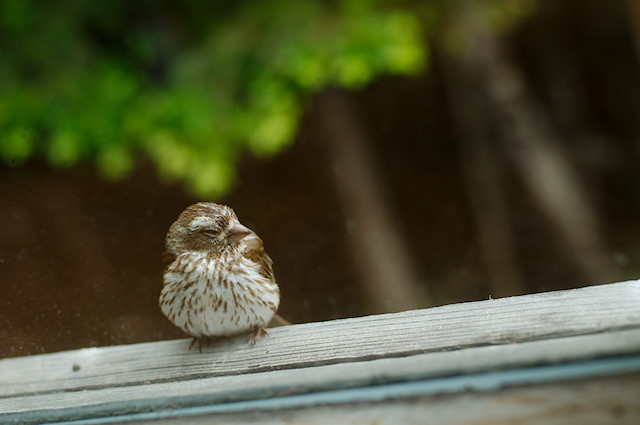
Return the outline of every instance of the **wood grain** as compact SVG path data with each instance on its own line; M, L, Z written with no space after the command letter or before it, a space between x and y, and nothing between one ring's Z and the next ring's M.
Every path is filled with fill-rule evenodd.
M427 309L349 319L295 325L273 329L253 347L248 344L245 336L216 341L201 352L188 349L190 339L88 349L0 360L0 396L88 389L242 374L393 357L401 357L438 351L449 351L467 347L506 344L640 327L640 280L578 289L451 305Z
M423 396L404 399L389 400L383 403L361 402L327 406L315 406L286 411L220 413L177 418L140 421L135 424L144 425L152 423L156 425L175 424L189 425L230 424L288 425L295 424L315 425L334 424L367 425L371 424L386 425L406 424L411 425L447 424L452 425L481 425L515 423L519 425L600 425L605 424L636 425L640 417L640 404L637 399L640 388L640 372L626 376L607 377L584 381L570 381L523 388L509 388L493 393L466 392L433 396Z
M282 327L270 330L270 334L251 347L244 336L217 341L201 352L188 350L190 339L112 347L94 348L27 357L0 360L0 412L14 423L38 423L47 418L58 420L107 417L115 411L129 414L198 406L283 397L336 390L392 384L555 364L566 364L595 359L640 355L640 280L571 290L452 305L422 310Z
M78 391L21 395L0 399L0 412L30 412L40 410L45 411L54 406L58 409L70 409L86 406L102 405L106 412L116 407L121 411L133 412L159 409L168 404L176 408L197 404L214 404L279 397L315 392L465 375L484 372L579 361L595 358L629 355L640 352L640 329L635 329L610 333L559 338L550 340L494 346L476 347L448 352L437 352L398 358L390 358L293 369L287 369L238 375L211 377L180 381L117 386Z

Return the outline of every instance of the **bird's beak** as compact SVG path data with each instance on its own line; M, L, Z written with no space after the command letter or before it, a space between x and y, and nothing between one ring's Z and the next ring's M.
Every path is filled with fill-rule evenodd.
M251 233L253 231L240 223L236 223L229 229L228 234L228 241L235 244Z

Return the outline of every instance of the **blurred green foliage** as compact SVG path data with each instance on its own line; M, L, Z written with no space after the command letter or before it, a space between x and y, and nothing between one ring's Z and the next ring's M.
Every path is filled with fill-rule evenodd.
M134 167L138 156L150 157L163 177L184 182L196 195L216 198L230 188L234 180L235 158L244 148L262 157L281 151L294 137L305 97L329 84L358 89L383 73L410 74L420 71L426 63L423 28L415 16L395 3L370 0L221 2L198 0L183 1L65 0L39 3L34 0L1 0L0 5L0 157L9 164L19 164L32 157L43 157L54 167L68 167L86 161L93 162L109 179L123 176Z

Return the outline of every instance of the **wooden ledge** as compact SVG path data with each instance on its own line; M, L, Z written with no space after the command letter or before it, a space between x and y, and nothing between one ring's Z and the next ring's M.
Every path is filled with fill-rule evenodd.
M573 376L557 372L563 379L640 372L640 280L570 290L450 305L428 309L274 328L252 348L244 336L215 341L201 351L189 349L190 339L88 349L0 360L0 423L39 423L50 421L90 420L95 423L201 414L235 408L243 410L241 403L262 401L271 411L306 396L311 404L338 391L359 389L364 401L363 389L375 388L385 400L384 388L413 383L414 394L434 394L504 386L506 374L496 375L492 385L449 379L445 385L443 379L509 371L519 377L508 385L528 384L544 376L539 367L573 364ZM536 374L522 374L528 368L538 368ZM256 404L243 406L255 409Z

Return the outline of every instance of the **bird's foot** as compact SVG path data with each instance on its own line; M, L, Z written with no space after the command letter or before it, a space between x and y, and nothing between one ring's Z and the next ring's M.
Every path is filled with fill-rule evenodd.
M251 329L249 334L248 341L251 345L252 346L254 346L258 339L263 335L268 335L268 333L263 326L256 326Z
M205 337L207 336L199 337L195 337L194 335L191 342L189 347L189 351L191 351L192 347L196 344L197 341L198 345L198 347L200 354L202 351L203 344L205 348L206 348L212 339L211 337Z

